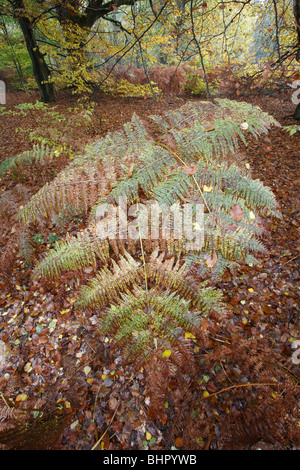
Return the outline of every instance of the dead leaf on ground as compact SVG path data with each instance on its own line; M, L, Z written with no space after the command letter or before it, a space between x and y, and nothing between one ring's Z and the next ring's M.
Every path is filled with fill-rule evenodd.
M233 218L235 221L239 222L244 216L243 210L240 205L236 204L231 207L230 214Z

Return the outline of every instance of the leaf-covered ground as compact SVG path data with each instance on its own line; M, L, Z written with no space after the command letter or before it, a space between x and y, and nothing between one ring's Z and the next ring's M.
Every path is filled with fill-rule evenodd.
M3 174L0 184L1 205L8 204L5 221L1 221L1 246L3 275L0 279L0 432L12 425L12 414L18 413L19 420L30 419L32 434L5 441L6 447L44 448L74 450L93 449L247 449L265 448L274 449L300 449L298 401L300 377L297 352L293 347L300 338L299 266L300 262L299 230L300 136L291 136L280 127L256 140L251 138L245 152L254 177L260 179L273 190L280 204L283 219L266 221L266 230L263 241L269 251L256 266L226 272L219 285L224 291L229 308L225 318L208 318L202 327L207 339L204 344L194 344L199 366L188 393L183 397L176 381L166 400L164 412L168 418L158 424L148 413L148 400L144 393L144 369L137 371L121 363L121 354L109 355L110 343L97 337L97 315L78 314L74 309L74 299L80 283L79 275L70 275L51 286L30 281L31 268L13 253L17 226L14 218L22 199L12 200L22 185L31 194L66 163L62 154L52 166L37 174L32 169L19 180ZM97 96L96 118L87 126L73 126L71 106L76 106L74 97L63 93L55 104L57 110L70 113L68 125L56 123L63 139L69 136L68 144L78 151L85 143L110 130L114 130L130 119L133 111L142 117L181 105L185 98L167 98L154 103L150 100ZM35 112L26 113L26 118L10 115L0 116L0 162L32 146L25 133L16 133L15 128L31 129L41 124ZM288 96L251 96L244 99L272 114L284 126L296 121L283 119L294 110ZM48 226L35 240L37 255L64 233ZM40 430L35 433L35 423L51 422L51 413L54 409L69 420L61 425L57 418L50 433L46 425L42 439ZM37 100L37 95L26 96L22 93L9 92L7 102L7 110L16 104ZM78 230L85 221L77 221L66 228L70 232ZM5 279L4 272L9 272L9 279Z

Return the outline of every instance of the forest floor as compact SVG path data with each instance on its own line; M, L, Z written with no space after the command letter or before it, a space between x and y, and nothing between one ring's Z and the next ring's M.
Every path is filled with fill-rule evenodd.
M50 422L53 417L51 410L59 405L61 412L70 419L62 425L62 435L58 433L60 424L56 419L53 432L61 436L56 443L47 426L42 439L41 428L36 432L33 424L29 433L11 437L11 442L2 439L3 449L13 447L31 449L45 448L72 450L99 449L111 450L174 449L300 449L299 422L293 399L299 394L300 367L294 353L293 342L300 339L300 269L299 219L300 167L300 136L290 135L279 126L257 139L250 137L244 151L253 175L273 190L280 205L282 219L266 221L263 242L269 252L259 256L259 265L226 272L218 286L223 289L229 312L225 319L209 318L204 329L208 340L199 347L199 368L196 379L196 388L184 397L176 395L176 386L170 393L166 406L167 419L161 424L147 413L147 399L144 395L144 370L135 371L130 365L124 367L118 354L108 356L109 342L101 342L97 337L97 316L74 312L74 300L78 281L69 277L50 289L29 277L33 268L25 265L17 254L12 262L10 257L9 281L5 275L7 268L3 255L4 273L0 280L0 346L5 347L0 356L0 432L5 428L5 423L15 410L35 410L34 419L38 422L38 409L50 410L42 415ZM90 126L72 126L72 113L61 135L63 140L70 128L75 151L80 151L84 144L121 127L135 112L143 118L183 104L188 98L169 97L153 103L151 99L115 98L96 95L97 120ZM23 116L11 114L0 116L0 161L32 147L27 133L43 123L43 116L33 111ZM287 120L283 117L293 112L293 104L288 96L253 95L237 99L248 101L273 115L284 126L297 123L292 119ZM8 173L0 181L0 204L6 204L5 195L11 196L17 190L26 197L37 190L49 175L37 175L33 170L21 181L12 180ZM3 254L9 245L13 251L16 229L15 216L21 201L17 199L1 229L0 246ZM23 92L8 91L6 110L18 104L35 101L38 97L33 93L28 97ZM71 93L61 93L54 105L57 111L65 113L77 103ZM43 233L39 242L43 249L54 241ZM67 162L62 155L51 170L53 174ZM28 191L20 192L20 185ZM21 126L24 132L15 132ZM42 418L39 425L46 425Z

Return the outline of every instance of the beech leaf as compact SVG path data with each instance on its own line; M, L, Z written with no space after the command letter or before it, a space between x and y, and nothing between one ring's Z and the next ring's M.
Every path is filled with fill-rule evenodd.
M162 357L170 357L172 352L171 350L166 350L162 353Z
M233 218L235 221L239 222L244 216L243 210L242 209L240 205L236 204L231 207L230 214Z
M218 257L216 253L212 254L212 255L210 254L205 256L205 263L209 268L213 268L215 265L217 261Z

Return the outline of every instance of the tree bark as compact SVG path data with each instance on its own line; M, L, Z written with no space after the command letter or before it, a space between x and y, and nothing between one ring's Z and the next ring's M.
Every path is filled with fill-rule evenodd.
M40 52L30 20L22 14L24 10L23 0L18 0L15 4L15 8L14 12L23 33L27 49L32 63L34 76L39 89L42 101L47 103L55 101L54 90L53 84L50 80L51 76L50 71L42 53Z

